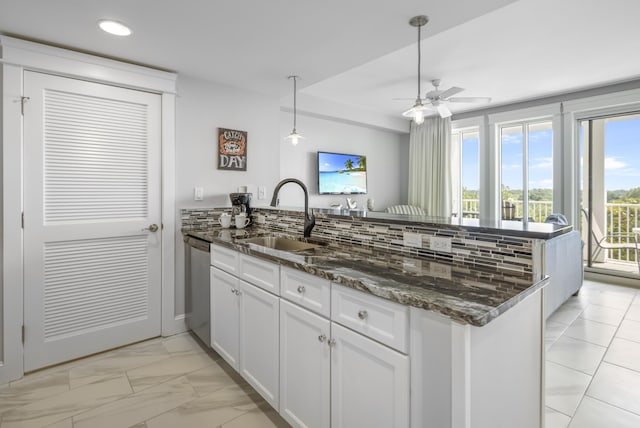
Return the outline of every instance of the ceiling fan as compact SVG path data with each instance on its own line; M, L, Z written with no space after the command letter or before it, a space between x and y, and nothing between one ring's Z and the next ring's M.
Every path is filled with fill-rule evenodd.
M455 95L465 90L455 86L445 90L440 90L439 88L441 81L440 79L433 79L431 82L434 88L434 89L426 93L423 103L426 107L430 106L437 110L442 118L450 117L452 114L446 103L450 102L471 103L487 103L491 101L491 97L455 97ZM410 98L397 98L393 100L407 100Z
M425 96L425 104L430 104L437 110L441 117L450 117L452 114L448 107L446 106L445 102L479 103L487 103L491 101L491 97L455 97L453 96L465 90L459 87L452 87L446 90L440 90L439 87L441 82L440 79L435 79L431 81L434 88L432 91L427 92Z

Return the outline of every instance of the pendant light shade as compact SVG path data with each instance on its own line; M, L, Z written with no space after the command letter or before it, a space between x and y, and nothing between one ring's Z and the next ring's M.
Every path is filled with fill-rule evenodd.
M414 106L410 109L404 112L403 116L411 119L418 125L424 122L425 111L428 109L423 104L421 96L421 88L420 84L421 74L421 27L428 23L428 17L424 15L420 15L412 18L409 22L410 25L418 28L418 88L417 97Z
M412 119L418 126L424 122L425 111L428 109L422 104L422 100L418 98L414 106L410 109L404 112L402 116Z
M297 145L299 141L304 138L296 131L296 99L297 87L296 83L299 76L293 75L288 77L289 79L293 79L293 97L294 101L293 108L293 128L291 133L284 139L290 141L292 145Z

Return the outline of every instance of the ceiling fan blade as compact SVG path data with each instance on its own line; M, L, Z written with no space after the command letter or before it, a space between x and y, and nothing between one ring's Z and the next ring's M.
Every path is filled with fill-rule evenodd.
M413 98L392 98L392 101L405 101L409 100L411 101L415 101L415 97Z
M446 118L451 116L452 114L450 110L449 110L447 106L441 103L436 106L435 106L438 112L442 118Z
M456 87L454 86L444 91L439 94L440 98L445 100L452 96L461 92L465 90L462 88Z
M491 101L491 97L452 97L454 98L449 98L448 101L453 102L457 102L476 103L488 103Z

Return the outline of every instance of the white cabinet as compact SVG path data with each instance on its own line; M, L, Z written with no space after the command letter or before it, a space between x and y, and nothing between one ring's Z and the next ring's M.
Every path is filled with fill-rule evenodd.
M211 267L211 339L212 347L261 394L268 403L277 408L279 396L279 298L214 267Z
M239 281L240 301L240 373L263 397L271 406L278 408L279 388L279 298L243 281Z
M331 428L367 427L372 428L409 428L409 383L409 357L332 322L331 329Z
M408 324L409 314L407 306L335 284L332 284L331 301L331 319L336 322L404 353L408 353Z
M327 280L223 248L212 246L212 262L216 267L211 268L212 347L294 427L299 428L409 428L410 389L408 347L408 311L405 306L331 283Z
M211 345L235 370L239 370L239 355L240 351L238 334L239 330L239 309L240 301L238 298L238 284L239 280L233 276L216 268L212 267L210 280L211 294Z
M409 428L409 357L405 355L301 307L281 299L280 312L280 365L281 369L280 392L280 414L294 427L322 428L335 427L349 428L363 426L377 428ZM362 307L370 310L377 307L370 304Z
M282 298L280 308L280 391L281 395L279 412L283 418L296 428L330 428L330 349L328 345L330 334L330 321L296 305L289 303Z
M281 267L281 281L280 296L290 301L328 318L330 317L331 291L330 281L287 267Z
M239 259L238 272L240 278L269 292L280 295L280 265L243 254L239 254Z
M211 258L211 262L212 266L216 267L222 270L232 274L237 274L239 267L239 263L240 253L234 250L220 246L216 245L211 245L210 250Z

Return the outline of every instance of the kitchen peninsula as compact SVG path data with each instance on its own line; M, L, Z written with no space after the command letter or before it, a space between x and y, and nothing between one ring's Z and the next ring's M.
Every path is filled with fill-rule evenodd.
M301 212L258 208L253 212L257 224L245 230L222 229L211 225L223 209L182 211L183 233L212 243L212 281L243 281L241 263L227 260L246 260L246 266L264 266L246 277L263 281L272 274L276 285L267 291L280 312L278 334L273 334L272 356L280 372L280 381L257 381L248 369L241 373L293 426L304 426L305 406L291 397L305 397L308 389L317 390L312 384L297 389L287 374L297 366L290 354L290 315L301 311L327 327L317 335L317 344L326 340L331 351L330 403L324 415L316 414L314 422L331 421L331 426L348 427L357 415L370 426L435 427L540 427L543 419L544 288L548 281L541 260L545 243L570 233L571 228L553 225L495 227L477 224L455 225L432 219L373 218L316 213L315 246L302 251L283 251L254 244L256 238L267 236L302 237L303 219ZM318 282L327 296L327 308L305 307L305 294ZM378 346L365 361L347 358L342 352L360 341L372 342L351 355L365 356L363 349ZM429 244L432 237L451 239L450 251L434 251ZM322 373L309 354L307 371ZM330 402L311 393L309 404ZM299 338L294 350L314 346ZM407 233L420 241L405 246ZM381 363L384 354L398 363ZM216 267L216 253L226 262ZM358 379L363 384L349 384L349 379ZM212 291L212 307L215 312L215 295ZM243 288L231 285L232 292Z

